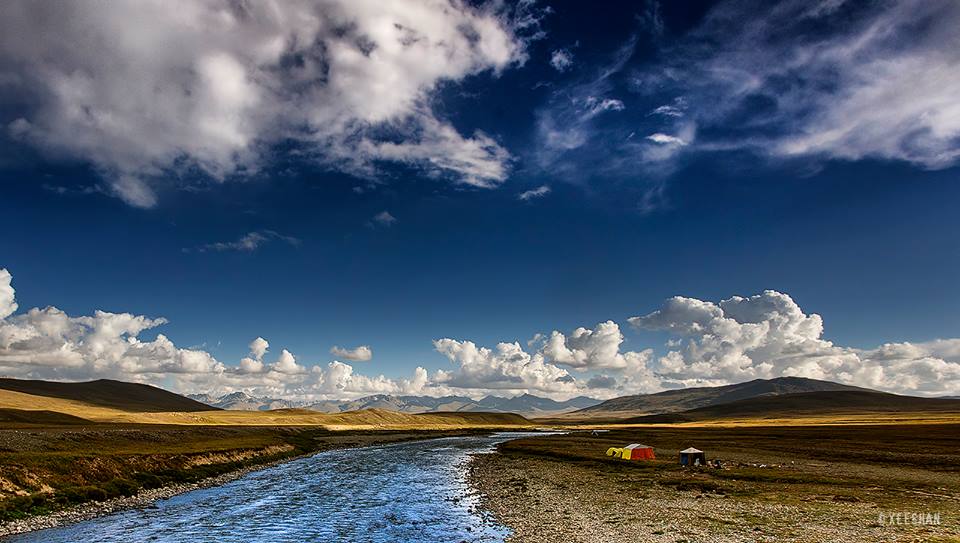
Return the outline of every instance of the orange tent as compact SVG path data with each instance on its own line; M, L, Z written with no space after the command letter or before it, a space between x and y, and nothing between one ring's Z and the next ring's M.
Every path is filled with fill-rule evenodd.
M655 459L654 449L650 446L639 444L631 444L624 448L624 452L621 457L630 460L650 460Z

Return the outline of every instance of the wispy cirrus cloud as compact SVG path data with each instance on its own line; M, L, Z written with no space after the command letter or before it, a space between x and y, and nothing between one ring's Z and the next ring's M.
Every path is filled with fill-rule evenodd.
M397 223L398 219L388 211L385 210L374 215L368 223L368 226L373 227L380 226L378 227L388 228Z
M608 63L588 69L578 66L579 79L562 81L536 113L537 137L528 161L562 182L594 184L629 179L638 190L638 209L645 212L668 205L668 179L692 154L750 151L768 162L803 161L814 166L827 160L898 159L929 170L950 167L960 159L960 103L954 97L960 93L960 5L949 0L859 3L845 0L787 1L771 6L758 0L728 0L716 4L693 29L676 32L662 19L658 2L649 2L637 19L637 28L609 58Z
M564 72L570 69L573 65L573 54L569 49L564 48L555 50L551 53L550 64L553 68L559 72Z
M960 107L954 97L960 92L960 35L955 31L960 22L960 6L948 0L860 3L841 0L802 1L791 0L772 7L757 1L724 2L713 9L695 31L663 44L658 60L633 69L633 87L644 99L669 101L653 111L664 118L657 131L671 133L678 125L694 123L698 135L686 151L747 149L773 159L829 159L856 160L870 158L906 161L928 169L948 168L960 158Z
M604 123L605 118L612 115L620 115L627 108L622 99L614 95L613 79L626 65L632 55L636 40L633 38L616 52L607 64L585 72L583 76L551 93L549 100L536 111L537 138L532 149L533 162L542 170L572 181L583 177L583 171L591 169L588 165L596 162L595 156L599 142L605 141L608 130L620 131L614 122Z
M660 133L653 133L645 138L658 144L667 145L686 145L687 142L683 139L679 137L671 135Z
M546 185L541 185L541 186L531 189L522 192L517 195L517 198L522 201L527 201L535 199L541 198L549 194L552 190L550 186Z
M201 253L213 251L218 252L234 251L249 252L255 251L264 245L273 241L279 241L290 245L296 247L301 244L301 240L295 237L281 234L271 230L260 230L250 232L233 241L214 242L191 248L184 248L183 252L192 252Z

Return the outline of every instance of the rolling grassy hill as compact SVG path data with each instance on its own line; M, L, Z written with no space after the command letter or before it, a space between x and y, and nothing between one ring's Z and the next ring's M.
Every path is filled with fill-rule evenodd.
M94 423L168 424L202 426L320 426L332 430L373 429L426 429L528 427L533 423L521 416L508 413L459 412L442 412L414 414L378 409L367 409L341 413L327 414L305 409L283 409L268 411L230 411L213 408L157 388L118 382L66 383L4 379L0 388L0 423L10 425L24 424L51 425ZM183 406L187 408L162 410L164 406ZM118 397L110 397L108 392L119 391ZM130 398L136 392L144 392L144 396Z
M168 391L148 385L103 379L89 382L61 382L0 378L0 389L38 396L75 401L94 406L133 412L168 412L172 411L189 412L218 411L219 409Z
M903 396L867 390L841 390L837 391L822 391L754 397L721 404L692 409L680 412L649 415L624 419L622 423L639 424L683 423L737 419L785 419L832 415L838 417L850 414L947 413L960 413L960 400Z
M740 400L759 397L825 391L866 391L867 389L826 381L796 377L784 377L766 380L761 379L730 385L714 387L702 387L673 390L658 393L618 397L568 414L570 418L622 418L653 414L674 413L704 407L726 404Z

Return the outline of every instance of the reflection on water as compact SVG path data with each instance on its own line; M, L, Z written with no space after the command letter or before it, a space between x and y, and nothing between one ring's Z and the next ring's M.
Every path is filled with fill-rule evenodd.
M330 451L253 473L220 487L200 490L157 502L157 508L126 511L58 529L45 530L9 539L18 543L135 542L302 542L306 541L395 542L502 542L509 531L476 511L476 498L469 495L464 478L465 464L469 453L489 450L492 445L515 437L519 434L500 434L487 437L448 438L358 449Z

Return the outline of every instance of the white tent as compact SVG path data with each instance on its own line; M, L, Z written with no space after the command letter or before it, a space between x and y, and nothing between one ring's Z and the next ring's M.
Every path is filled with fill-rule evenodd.
M679 459L680 465L687 466L697 466L706 464L706 458L704 452L693 447L690 447L679 452Z

